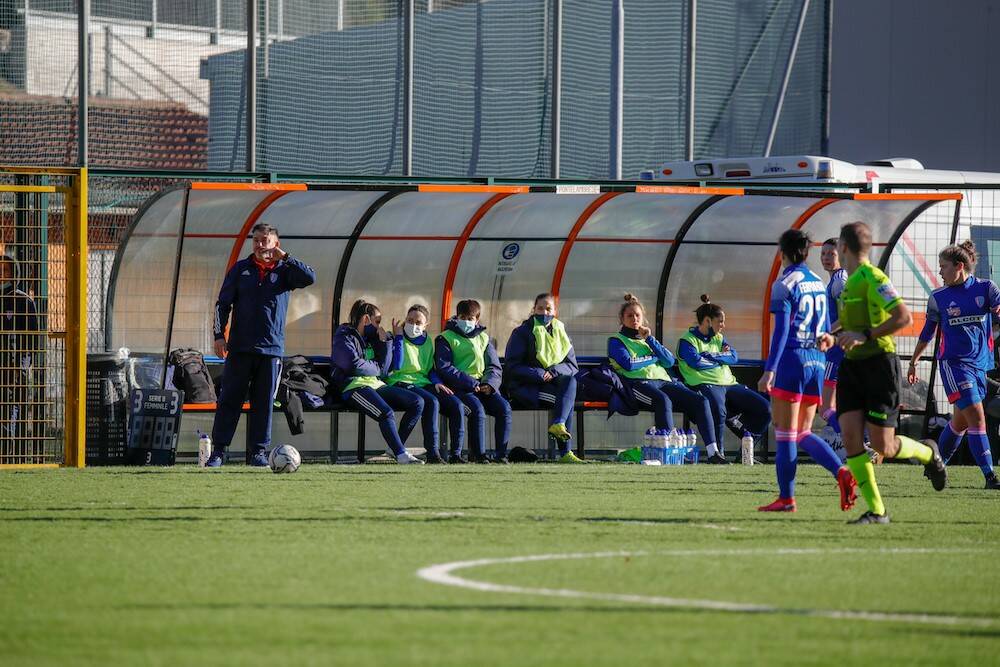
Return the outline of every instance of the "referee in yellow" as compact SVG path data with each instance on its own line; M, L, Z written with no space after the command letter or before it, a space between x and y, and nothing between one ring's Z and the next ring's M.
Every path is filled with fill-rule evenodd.
M837 343L846 351L840 368L837 389L838 417L847 454L847 463L858 484L858 488L869 509L851 524L888 524L889 519L876 482L872 463L863 446L864 431L867 426L872 448L887 458L915 459L924 465L924 473L938 492L945 487L947 474L944 463L932 441L928 441L929 446L895 433L899 412L901 377L900 365L892 336L912 323L912 315L886 274L870 263L868 258L872 243L871 229L864 222L852 222L841 227L837 250L849 277L839 298L839 329L832 334L822 334L818 340L821 349L828 349Z

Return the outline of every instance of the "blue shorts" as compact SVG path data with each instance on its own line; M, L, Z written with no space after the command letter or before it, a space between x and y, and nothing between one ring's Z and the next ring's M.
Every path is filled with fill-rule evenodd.
M959 410L983 401L986 396L986 373L972 366L959 361L947 360L940 360L939 364L942 381L949 403L955 405Z
M775 377L771 395L789 402L819 405L821 402L822 386L826 368L826 355L816 349L785 349L775 368Z
M835 346L826 352L826 366L824 378L824 385L835 387L837 383L837 380L840 364L844 357L844 349L838 346Z

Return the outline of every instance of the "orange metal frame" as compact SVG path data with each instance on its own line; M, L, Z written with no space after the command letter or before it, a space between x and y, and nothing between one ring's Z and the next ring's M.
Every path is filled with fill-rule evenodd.
M763 303L761 319L761 359L766 359L769 347L770 337L770 317L769 308L770 288L776 279L780 270L781 264L780 252L776 252L763 292ZM790 229L801 229L817 212L839 200L835 198L825 198L814 203L798 217Z
M441 307L441 327L443 331L450 314L453 288L462 253L468 241L476 227L489 210L499 202L517 192L523 192L527 189L511 191L505 190L497 193L481 205L469 220L457 241L450 260L442 292Z
M950 200L961 201L964 196L960 193L853 193L850 199L860 201L946 201ZM763 304L761 316L761 359L766 359L769 348L770 338L770 321L769 304L770 288L777 277L780 267L780 253L776 251L774 260L763 292ZM805 225L808 220L820 210L841 198L827 198L816 202L800 215L791 228L799 229ZM874 246L886 246L886 243L873 243ZM910 331L914 330L912 325Z
M601 195L592 201L580 215L563 244L554 272L550 292L558 305L559 293L562 279L572 247L580 231L593 214L606 202L623 193L617 192L609 192Z

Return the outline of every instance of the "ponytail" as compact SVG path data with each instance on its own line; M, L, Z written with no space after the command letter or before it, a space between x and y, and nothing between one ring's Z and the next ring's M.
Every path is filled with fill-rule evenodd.
M695 311L697 323L699 324L706 318L714 319L720 317L723 313L723 309L717 304L711 302L710 298L707 294L703 294L699 297L702 303Z
M949 261L956 264L960 263L964 264L967 272L971 274L978 258L977 250L975 245L970 239L962 243L950 245L943 249L939 254L939 258Z

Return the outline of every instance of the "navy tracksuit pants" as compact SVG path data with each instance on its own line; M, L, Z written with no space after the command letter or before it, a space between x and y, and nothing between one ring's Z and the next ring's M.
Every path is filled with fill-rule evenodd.
M455 394L469 410L469 417L470 450L478 455L484 455L486 442L485 431L486 416L490 415L494 417L495 452L498 457L506 457L510 437L512 414L510 403L496 391L488 395L471 392Z
M771 421L770 403L762 395L741 384L727 385L717 385L703 384L694 388L708 399L719 441L719 448L722 449L722 435L725 431L725 422L729 414L740 414L743 425L757 439L764 433Z
M520 404L528 408L550 407L550 423L564 423L568 431L572 428L573 411L577 392L577 381L574 375L562 375L556 377L552 382L535 385L520 385L510 390L511 397ZM558 448L560 455L564 455L570 451L570 445L568 441L558 441Z
M281 374L281 357L248 352L230 352L226 359L223 372L221 393L219 397L211 435L214 449L223 450L229 447L239 421L243 403L249 392L250 411L248 415L246 438L246 457L248 461L260 450L266 450L270 444L273 404Z
M345 399L357 405L366 414L376 421L387 444L394 455L398 456L405 451L404 443L420 419L424 408L424 400L414 392L394 386L384 385L376 389L369 387L360 387L349 392ZM397 429L394 408L405 413Z
M465 429L464 418L468 410L457 396L437 393L430 384L422 388L412 385L396 385L415 394L423 400L423 410L421 421L425 450L430 451L439 451L440 443L438 420L439 414L443 414L448 420L451 453L457 454L462 451L465 437Z

